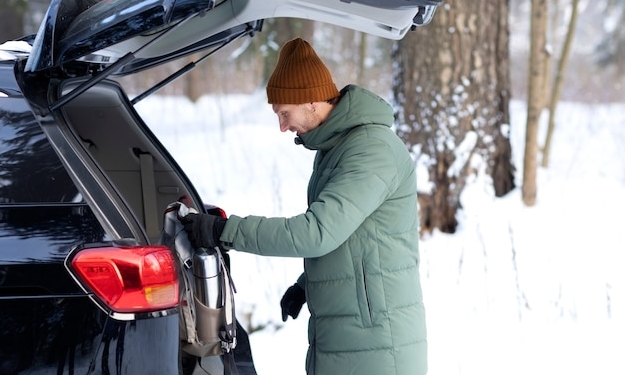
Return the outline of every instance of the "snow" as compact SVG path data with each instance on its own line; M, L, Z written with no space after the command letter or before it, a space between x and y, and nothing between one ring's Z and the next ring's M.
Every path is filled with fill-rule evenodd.
M538 198L535 207L524 207L520 192L524 146L525 103L516 101L511 104L511 133L518 188L503 198L495 198L484 174L474 176L461 195L463 210L458 213L459 229L453 236L436 232L420 241L422 282L428 322L430 375L471 374L479 375L522 374L625 374L625 363L620 357L625 351L625 245L622 214L625 210L625 105L560 103L549 168L538 170ZM215 204L236 215L292 216L305 210L307 182L314 153L294 144L292 134L281 133L263 92L251 95L205 96L195 104L182 97L153 96L137 104L137 109L181 165L207 203ZM308 313L304 308L298 319L281 322L279 299L302 271L302 259L264 258L232 251L233 275L238 291L236 298L239 321L257 330L249 336L258 375L304 375Z

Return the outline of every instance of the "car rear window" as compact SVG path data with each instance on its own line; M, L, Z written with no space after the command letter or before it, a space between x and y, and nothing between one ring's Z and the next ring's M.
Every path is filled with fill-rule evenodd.
M60 161L24 100L18 97L0 97L0 204L56 203L61 202L78 202L82 201L80 194Z

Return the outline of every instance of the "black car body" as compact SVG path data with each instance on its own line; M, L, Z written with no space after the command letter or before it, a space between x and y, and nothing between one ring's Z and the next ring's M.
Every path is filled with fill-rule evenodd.
M128 75L200 51L210 52L240 37L250 36L261 30L263 17L302 17L338 24L397 40L416 24L426 24L440 1L381 0L341 1L319 0L305 3L282 0L263 1L219 0L158 0L94 1L53 0L37 35L18 44L23 48L6 47L0 54L0 327L0 374L168 374L191 373L196 361L179 350L178 281L177 265L170 251L158 244L165 206L186 195L196 208L207 209L192 184L132 106L153 90L130 100L121 86L109 77ZM247 334L239 328L235 358L241 375L255 373ZM211 373L221 373L218 364Z

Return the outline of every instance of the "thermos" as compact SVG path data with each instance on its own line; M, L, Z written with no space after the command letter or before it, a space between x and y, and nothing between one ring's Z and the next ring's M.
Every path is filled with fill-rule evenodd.
M193 270L195 285L195 294L198 300L203 304L211 308L221 308L222 302L220 279L218 276L220 271L219 257L215 249L206 249L202 248L195 251L193 258Z

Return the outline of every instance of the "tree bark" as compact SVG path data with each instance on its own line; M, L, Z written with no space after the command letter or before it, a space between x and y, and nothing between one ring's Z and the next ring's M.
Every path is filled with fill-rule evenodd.
M542 167L547 168L549 165L549 158L550 156L553 133L555 129L555 114L557 109L557 105L560 99L564 80L564 76L567 64L576 26L578 14L579 0L572 0L572 8L571 15L566 36L558 66L556 69L556 77L553 88L551 98L549 102L549 117L546 137L542 155Z
M17 1L15 0L1 0L4 2L0 7L0 43L9 40L13 40L24 36L24 27L23 16L27 6L26 2L22 0Z
M312 39L314 32L314 22L302 19L277 18L272 20L267 20L263 27L267 30L265 34L266 38L262 43L264 44L263 53L263 68L262 87L266 83L273 72L278 59L280 49L285 43L294 38L299 37L306 40L314 46Z
M198 101L202 95L206 93L205 86L205 79L204 75L205 67L197 66L193 69L192 69L186 73L186 96L194 103ZM194 62L202 55L198 54L194 54L184 58L189 63Z
M469 176L485 172L492 178L494 195L503 196L514 188L514 167L511 160L511 149L509 137L509 103L510 97L508 1L492 0L476 0L469 2L458 0L448 0L437 11L432 23L413 32L397 43L393 51L394 69L393 95L397 113L397 132L414 154L417 161L417 173L427 173L428 186L419 185L419 200L422 233L436 229L449 233L455 232L457 226L456 213L461 206L460 197ZM423 181L425 176L419 175L419 181Z
M547 0L532 0L530 42L529 82L526 133L525 142L524 165L522 192L522 201L528 206L532 206L536 204L537 188L537 161L539 148L538 145L538 132L540 116L545 102L543 86L545 69L544 68L547 60L546 43L547 19L548 7Z

